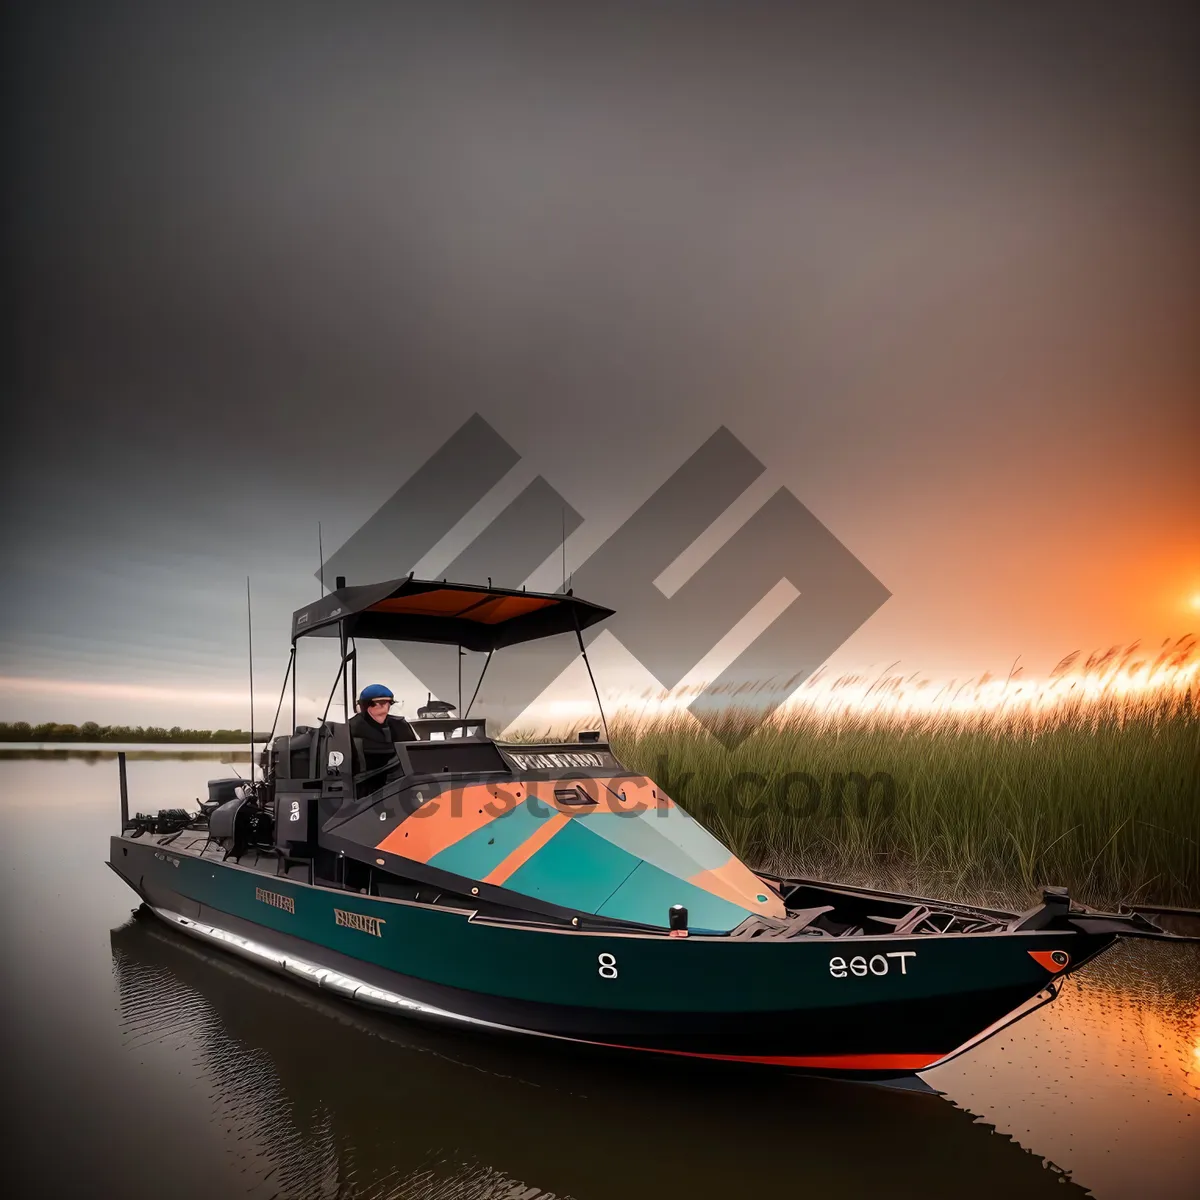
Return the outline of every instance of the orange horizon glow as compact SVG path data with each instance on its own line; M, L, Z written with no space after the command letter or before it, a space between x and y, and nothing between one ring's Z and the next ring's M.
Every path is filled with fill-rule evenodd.
M941 682L912 674L845 674L830 678L822 668L781 702L769 720L780 725L796 719L832 720L865 717L886 721L928 717L963 721L1019 718L1046 723L1065 713L1116 706L1122 713L1130 713L1140 703L1178 705L1187 697L1200 704L1200 645L1192 634L1165 640L1156 652L1142 650L1138 642L1081 657L1078 651L1064 657L1045 678L1026 677L1019 666L1001 678L990 674ZM692 719L686 708L708 685L697 683L618 703L613 718L637 721ZM590 710L586 700L553 702L546 706L562 719L584 718ZM764 689L747 685L727 690L731 709L736 709L742 696L752 708Z
M774 686L774 692L788 692L770 719L779 723L800 717L824 720L865 717L887 720L926 716L965 720L1020 716L1049 721L1064 710L1115 704L1128 711L1141 702L1177 704L1186 696L1200 704L1200 644L1192 634L1166 641L1156 650L1143 650L1138 642L1081 657L1078 651L1064 657L1046 677L1030 677L1017 665L1006 674L940 680L913 673L843 674L834 677L822 668L798 687L790 681ZM143 684L0 677L0 691L93 698L97 700L140 700L239 709L247 705L248 694L222 689L191 689ZM698 682L655 692L608 691L604 705L614 720L637 721L690 717L686 708L708 685ZM539 719L570 723L594 718L594 703L582 696L577 699L547 700L533 705L507 728L523 728ZM731 711L748 702L754 708L767 687L746 684L724 689ZM278 693L255 693L255 708L269 719L278 699ZM323 708L325 697L300 696L300 709Z

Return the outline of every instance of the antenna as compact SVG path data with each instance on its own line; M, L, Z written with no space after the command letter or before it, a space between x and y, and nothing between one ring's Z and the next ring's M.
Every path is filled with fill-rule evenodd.
M561 541L562 549L562 586L561 590L565 593L567 586L567 578L565 552L565 506L561 509L562 525L562 537Z
M322 522L318 521L319 564L319 574L321 595L324 596L325 588L323 580L323 549L321 523Z
M248 633L249 681L250 689L250 727L251 783L253 783L255 778L254 745L254 700L251 603L250 576L248 575L246 581Z

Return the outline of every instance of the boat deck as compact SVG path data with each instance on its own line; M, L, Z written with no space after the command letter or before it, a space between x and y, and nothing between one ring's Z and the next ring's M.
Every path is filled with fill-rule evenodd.
M310 882L310 865L308 860L285 859L273 850L249 847L239 856L230 856L228 861L249 870L274 877L287 878L306 883ZM182 854L217 862L226 862L226 850L218 842L210 840L206 830L186 829L175 833L142 835L145 842L177 854Z
M240 856L227 855L226 849L216 841L210 840L206 829L186 829L175 833L157 834L147 833L137 840L159 848L156 853L192 856L209 861L238 866L267 877L314 885L328 889L356 892L386 899L395 899L445 907L466 909L509 920L530 921L530 915L516 908L462 896L428 883L367 876L368 887L349 886L336 879L316 877L311 860L285 858L272 848L246 848ZM544 918L534 918L533 923L544 924Z
M788 916L782 919L753 915L727 936L741 940L788 940L798 937L853 939L863 935L904 937L990 932L1016 928L1021 918L1013 914L992 913L908 897L892 897L807 882L784 890ZM240 856L231 855L202 828L163 834L144 833L144 843L158 847L156 854L178 854L237 866L267 877L419 903L469 909L501 919L531 921L531 915L517 907L497 904L445 890L433 884L369 874L358 881L368 886L348 886L339 879L315 878L311 860L286 858L272 848L247 847ZM543 923L546 918L533 918L535 923Z

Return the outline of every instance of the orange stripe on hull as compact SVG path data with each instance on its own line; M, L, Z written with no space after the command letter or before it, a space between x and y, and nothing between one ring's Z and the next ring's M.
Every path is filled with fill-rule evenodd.
M494 868L484 878L482 882L499 886L504 884L512 875L555 836L572 818L566 814L558 811L554 816L544 821L534 833L512 851Z
M731 856L727 862L716 868L699 872L689 877L688 882L734 904L753 912L779 919L786 918L785 906L776 891L755 875L736 857ZM756 899L760 895L764 897L763 902Z
M407 817L376 844L376 848L420 862L426 863L437 854L516 807L524 798L523 785L497 786L479 784L446 789Z
M831 1055L811 1056L729 1055L602 1043L589 1043L596 1045L607 1045L615 1049L624 1049L720 1061L739 1062L787 1067L863 1071L884 1071L888 1070L915 1071L924 1069L943 1058L945 1054L912 1053Z

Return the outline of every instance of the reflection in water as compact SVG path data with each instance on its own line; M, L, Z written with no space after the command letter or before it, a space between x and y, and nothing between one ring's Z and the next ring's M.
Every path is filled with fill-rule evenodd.
M7 975L0 993L0 1051L8 1100L4 1184L17 1195L206 1198L216 1196L439 1200L739 1196L768 1200L802 1194L893 1197L1082 1195L1084 1184L1103 1200L1192 1200L1200 1190L1200 946L1124 945L1067 981L1060 1000L928 1077L954 1102L847 1085L703 1069L702 1064L624 1062L435 1030L354 1009L176 936L155 920L127 920L134 897L104 863L118 811L116 766L67 757L0 762L0 928ZM181 761L153 749L129 771L131 807L150 812L205 793L206 779L234 773L207 760ZM1037 1154L1070 1170L1069 1183Z
M930 1082L1004 1132L1069 1166L1074 1176L1103 1196L1190 1200L1200 1193L1200 1059L1194 1054L1200 1035L1200 946L1123 941L1102 960L1067 978L1058 1001L958 1060L926 1074Z
M141 916L111 934L123 1036L131 1048L148 1039L175 1042L177 1053L190 1055L252 1196L433 1198L518 1197L726 1197L752 1190L895 1196L1084 1194L1043 1161L942 1099L850 1085L672 1064L646 1066L448 1032L402 1023L353 1009L186 940Z
M287 1098L264 1050L238 1044L224 1034L220 1017L202 995L181 983L168 966L138 958L114 949L125 1048L134 1052L148 1042L171 1042L174 1053L187 1055L195 1065L202 1065L209 1088L213 1113L245 1146L252 1147L255 1173L269 1179L287 1195L332 1195L324 1185L335 1163L328 1112L320 1111L301 1130L289 1110ZM115 949L120 934L113 934Z

